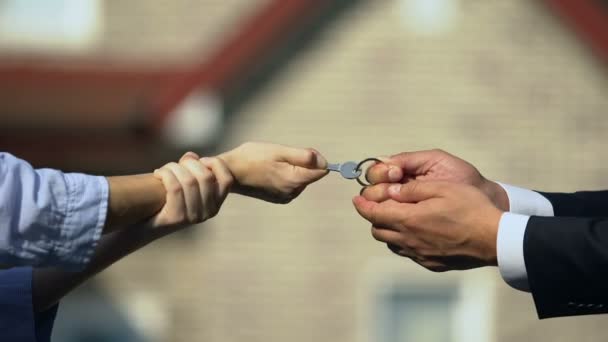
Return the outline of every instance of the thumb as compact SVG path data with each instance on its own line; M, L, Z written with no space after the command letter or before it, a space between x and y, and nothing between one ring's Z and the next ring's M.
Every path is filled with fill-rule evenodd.
M307 185L311 183L315 182L320 179L327 175L329 171L325 169L309 169L302 167L297 167L293 169L296 175L296 179L302 184Z
M414 203L426 200L440 196L446 185L442 182L418 181L412 181L405 184L392 184L388 189L388 193L392 200L404 203Z
M302 148L297 148L282 146L280 153L280 155L284 161L292 165L301 167L309 169L327 169L327 161L319 152L314 149L310 148L306 149Z

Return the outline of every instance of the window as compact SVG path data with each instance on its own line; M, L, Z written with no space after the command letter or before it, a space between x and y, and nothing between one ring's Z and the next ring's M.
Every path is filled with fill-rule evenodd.
M377 298L374 312L377 319L374 325L373 340L385 342L418 342L422 341L435 342L454 342L454 336L452 326L455 304L457 295L455 289L449 287L426 290L418 287L410 288L404 286L393 288Z
M101 34L102 10L102 0L0 0L0 48L18 51L67 52L72 52L85 50L93 46Z
M398 257L388 256L371 260L365 267L361 275L359 291L359 335L361 341L378 342L491 342L495 339L493 327L494 323L495 275L490 270L482 269L463 272L434 273L425 270L411 261Z

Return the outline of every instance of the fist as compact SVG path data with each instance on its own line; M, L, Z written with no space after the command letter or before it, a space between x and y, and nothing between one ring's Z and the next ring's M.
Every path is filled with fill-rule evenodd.
M249 142L219 156L219 158L225 161L235 178L235 185L232 191L245 195L274 203L288 203L295 198L310 184L324 177L327 173L327 162L323 156L314 149L306 148L296 148L274 144L254 142Z

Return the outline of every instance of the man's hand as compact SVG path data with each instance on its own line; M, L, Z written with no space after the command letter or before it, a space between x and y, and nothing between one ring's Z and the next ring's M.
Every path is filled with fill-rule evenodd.
M372 223L372 234L376 240L387 243L394 253L408 257L428 269L434 271L442 271L473 268L488 265L497 265L496 243L498 226L502 212L492 204L488 197L475 187L469 185L446 182L426 181L410 181L405 184L381 184L370 187L363 196L358 196L353 199L353 203L361 216ZM378 204L378 198L390 198Z
M467 162L442 150L432 150L400 153L385 159L385 163L381 163L369 168L366 177L371 184L388 183L406 183L413 180L424 181L444 181L471 185L479 189L491 199L495 206L504 211L509 211L508 198L503 188L496 183L485 178L481 174L474 166Z
M154 176L161 180L166 190L166 201L162 209L147 223L154 228L180 228L186 225L200 223L216 215L228 194L233 182L233 176L223 161L218 158L201 158L193 152L187 152L178 163L172 162L155 171Z
M280 145L266 143L248 142L232 150L217 156L225 161L235 178L234 192L253 197L274 203L287 203L298 196L308 185L324 177L327 173L327 162L323 156L315 150L311 149L294 148Z

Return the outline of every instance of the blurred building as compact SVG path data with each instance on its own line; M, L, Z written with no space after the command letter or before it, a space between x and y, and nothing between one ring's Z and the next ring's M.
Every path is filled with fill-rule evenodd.
M332 161L344 161L411 150L442 148L475 164L488 178L532 188L553 191L608 188L605 142L608 80L602 45L579 24L577 33L567 24L567 1L482 1L414 0L309 2L318 8L309 12L295 8L284 36L264 36L269 20L249 20L273 5L271 1L106 1L92 1L98 22L92 29L93 41L36 68L40 54L25 62L22 53L5 52L6 74L20 81L24 69L32 75L41 72L55 82L57 63L74 78L73 69L103 75L91 86L88 101L78 101L79 93L69 77L51 98L28 98L1 109L2 119L30 144L21 150L37 164L101 171L145 170L162 158L175 158L187 145L206 151L223 151L250 139L316 148ZM608 334L602 315L538 321L530 295L508 288L495 268L435 275L392 253L371 238L368 224L357 216L350 201L360 187L331 173L290 205L278 206L237 196L231 196L216 219L159 242L123 260L94 280L95 290L85 289L66 301L55 332L61 336L74 327L66 317L108 304L126 324L124 336L136 336L143 341L468 341L598 341ZM94 105L89 127L102 126L113 132L123 126L125 142L139 141L135 145L102 147L111 132L94 130L101 142L89 145L98 156L97 160L81 151L40 155L36 153L37 132L48 134L44 128L54 124L67 143L79 144L66 132L90 99ZM183 124L166 121L160 131L133 128L132 121L122 119L129 112L138 120L156 115L150 108L161 108L185 120L187 126L200 122L199 113L216 122L221 135L199 142L184 138ZM232 48L224 42L237 39L248 26L267 42L241 40L241 44L259 45L260 51L243 54L242 74L223 73L227 80L209 78L203 63ZM51 115L42 120L40 107L25 105L39 101L55 105L64 122ZM36 88L34 79L19 84L33 94L52 93L54 87ZM31 121L23 121L5 108L30 108ZM0 138L6 150L16 138L4 130ZM115 314L80 316L88 322ZM123 78L126 68L135 68L131 78ZM14 87L0 79L5 94ZM98 99L98 86L108 95ZM104 116L101 104L115 117ZM112 61L100 69L98 62ZM65 60L79 61L65 67ZM102 327L111 331L114 322ZM126 164L135 155L137 163Z

